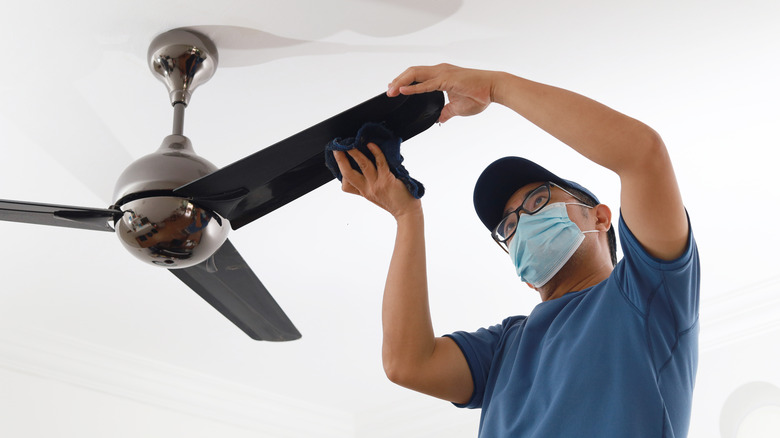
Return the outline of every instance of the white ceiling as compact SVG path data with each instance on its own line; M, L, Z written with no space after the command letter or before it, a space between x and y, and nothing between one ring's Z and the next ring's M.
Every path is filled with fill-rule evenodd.
M687 1L683 2L443 0L220 1L161 1L6 2L0 21L3 63L0 86L0 198L100 207L108 206L115 178L132 160L155 150L170 130L172 114L164 87L150 74L145 57L150 40L171 28L195 27L215 40L221 55L216 75L194 93L185 121L185 132L199 154L222 167L382 92L387 83L409 65L444 62L506 71L581 92L649 124L662 134L671 153L702 256L702 326L715 327L748 303L766 312L764 330L776 329L778 281L776 184L780 87L780 3L769 1ZM330 183L229 236L302 333L302 340L279 344L252 341L166 271L144 266L127 254L110 234L2 222L0 324L7 342L47 339L42 345L78 345L103 357L122 357L225 382L286 400L292 406L336 410L363 425L416 422L421 411L450 422L466 417L463 437L475 434L477 417L391 385L381 372L380 302L394 234L393 220L384 212ZM491 325L508 315L527 313L540 299L514 276L511 266L472 212L471 188L483 166L503 155L524 155L588 186L616 211L619 184L616 176L586 161L505 108L492 107L479 117L453 120L404 143L403 151L410 174L424 183L432 315L438 333ZM702 399L694 411L692 433L712 421L695 414L719 410ZM702 331L702 345L715 350L721 341L712 331ZM728 322L745 326L756 319L749 313Z

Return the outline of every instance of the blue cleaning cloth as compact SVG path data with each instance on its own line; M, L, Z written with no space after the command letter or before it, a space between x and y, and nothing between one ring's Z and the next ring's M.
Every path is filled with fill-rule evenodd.
M410 177L408 172L402 164L403 158L400 153L401 138L381 124L369 122L364 124L357 132L356 136L344 139L337 138L328 143L325 148L325 159L326 165L336 178L341 182L342 176L334 157L332 151L346 151L356 148L375 164L375 158L366 145L370 142L377 145L382 151L386 158L390 171L405 184L411 194L418 199L424 195L424 186L418 181ZM347 156L353 169L360 171L358 164L348 155Z

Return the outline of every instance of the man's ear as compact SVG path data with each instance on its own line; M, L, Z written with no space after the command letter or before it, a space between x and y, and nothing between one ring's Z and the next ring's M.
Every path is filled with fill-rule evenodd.
M608 206L604 204L600 204L593 208L596 215L596 230L603 231L608 231L611 227L612 213Z

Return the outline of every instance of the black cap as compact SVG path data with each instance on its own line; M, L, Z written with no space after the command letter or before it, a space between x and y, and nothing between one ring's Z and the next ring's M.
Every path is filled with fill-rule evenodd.
M505 204L517 190L530 183L550 181L566 189L574 189L582 192L589 196L594 203L599 204L598 198L586 188L575 182L561 178L539 165L529 160L519 157L510 156L499 159L490 164L482 173L478 179L474 191L473 200L476 212L483 224L492 232L503 217Z

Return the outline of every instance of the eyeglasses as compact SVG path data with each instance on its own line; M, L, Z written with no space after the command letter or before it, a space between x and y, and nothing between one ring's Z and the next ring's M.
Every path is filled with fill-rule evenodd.
M515 233L521 212L532 215L538 212L548 204L551 198L551 187L554 186L576 199L581 203L586 204L584 201L558 185L552 182L546 182L529 193L518 208L505 216L494 229L492 233L492 237L504 251L508 253L508 242Z

